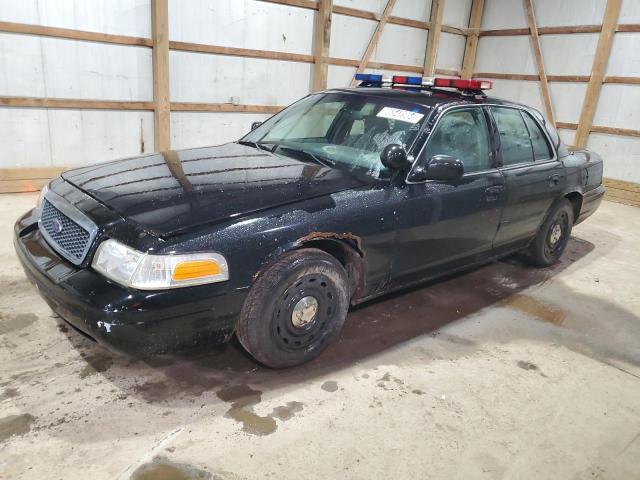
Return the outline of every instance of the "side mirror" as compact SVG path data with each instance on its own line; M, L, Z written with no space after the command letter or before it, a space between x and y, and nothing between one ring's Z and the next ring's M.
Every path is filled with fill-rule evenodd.
M426 168L426 179L431 180L445 180L443 181L459 180L464 173L464 167L462 161L453 157L445 155L437 155L429 159Z
M380 154L380 158L383 165L388 168L394 170L402 169L410 164L406 150L401 144L391 144L386 146Z
M264 122L257 121L256 122L252 122L251 126L251 130L254 130L260 126Z

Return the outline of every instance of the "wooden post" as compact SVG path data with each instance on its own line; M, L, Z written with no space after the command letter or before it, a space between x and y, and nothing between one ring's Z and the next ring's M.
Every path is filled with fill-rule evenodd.
M389 19L392 10L397 0L388 0L387 4L382 14L365 52L355 73L362 73L366 68L385 26ZM351 83L351 86L355 86L357 82L354 77Z
M434 75L436 63L443 18L445 0L433 0L431 9L430 22L430 26L425 56L424 69L424 76L432 76Z
M555 127L555 119L551 100L550 91L544 65L538 32L535 14L533 7L532 0L523 0L525 9L527 14L532 46L537 66L541 91L547 118Z
M473 0L470 16L464 56L461 74L461 78L466 79L472 78L475 64L477 48L478 44L484 5L484 0Z
M154 126L155 151L165 151L170 149L170 110L169 77L169 43L168 20L168 0L152 0L151 6L152 10L152 36L153 84Z
M583 148L586 146L598 103L601 89L606 70L617 25L622 0L608 0L606 5L602 27L593 63L590 80L588 84L579 121L578 127L574 141L574 145L579 148Z
M318 11L316 15L314 30L314 58L313 81L312 90L317 91L326 89L327 85L328 69L328 60L330 52L330 42L333 4L333 0L319 0L318 5Z

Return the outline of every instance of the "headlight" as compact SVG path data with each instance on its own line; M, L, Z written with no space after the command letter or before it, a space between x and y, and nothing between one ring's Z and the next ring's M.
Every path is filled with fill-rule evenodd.
M222 255L215 253L198 253L178 255L156 255L143 253L122 244L112 239L108 239L100 244L92 262L92 267L97 271L118 283L133 288L145 290L152 290L173 288L225 281L229 279L227 262Z
M40 192L36 206L36 209L40 210L42 207L45 195L49 190L48 183L42 187L42 188Z

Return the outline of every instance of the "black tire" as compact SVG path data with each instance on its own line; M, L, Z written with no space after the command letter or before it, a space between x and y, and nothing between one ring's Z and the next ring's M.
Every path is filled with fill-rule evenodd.
M341 264L332 256L320 250L311 248L294 251L282 256L258 277L245 300L237 327L236 334L241 344L256 360L272 368L283 368L302 364L318 356L339 333L345 321L349 304L349 285L347 273Z
M565 249L570 237L574 220L574 212L571 204L568 199L563 199L552 210L539 230L536 236L529 247L529 254L531 261L535 266L543 268L553 265L558 261Z

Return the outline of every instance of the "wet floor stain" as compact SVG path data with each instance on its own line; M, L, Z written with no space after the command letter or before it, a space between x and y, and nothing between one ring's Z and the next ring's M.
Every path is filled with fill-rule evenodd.
M0 401L2 401L6 399L13 398L17 397L19 394L18 390L14 388L6 388L0 395Z
M0 418L0 442L6 441L8 439L13 436L18 436L26 434L31 430L31 426L35 419L35 417L29 414L22 414L20 415L11 415L6 417Z
M276 419L283 421L289 420L295 416L295 414L303 410L304 405L299 402L293 401L281 406L275 407L270 414L263 416L257 414L254 410L254 406L260 403L262 392L258 390L253 389L247 385L236 385L225 387L216 392L217 396L222 400L232 404L228 411L226 412L225 417L230 418L242 424L242 430L246 433L261 436L269 435L273 433L277 430L278 426Z
M303 410L303 403L295 401L292 401L282 406L275 407L272 412L270 416L276 418L280 420L285 421L289 420L295 416L295 414Z
M529 362L523 361L517 361L517 366L525 370L528 370L533 371L538 370L538 366L534 364Z
M274 433L277 429L277 424L274 418L270 416L261 416L257 414L251 409L247 409L246 407L238 406L234 404L227 412L225 416L234 420L242 424L242 430L246 433L261 436L265 436Z
M338 385L336 381L325 381L321 386L322 390L329 392L334 392L338 390Z
M0 335L9 333L15 331L21 330L28 327L32 324L36 322L38 319L37 315L30 313L24 314L18 314L10 316L6 316L0 315Z
M131 480L208 480L221 479L218 476L214 477L210 472L187 464L175 463L164 457L157 457L152 461L137 468L131 476Z
M520 360L520 361L516 362L518 367L528 371L535 371L539 373L544 377L547 377L539 368L538 366L530 362Z
M133 388L133 392L139 395L143 398L149 403L160 401L165 399L167 391L170 390L168 386L165 382L161 381L148 381L141 384L136 384Z
M79 377L83 379L95 374L106 372L113 364L113 357L106 352L96 351L83 356L84 361L87 363L79 373Z
M522 294L514 294L502 303L506 306L518 310L525 314L530 315L552 324L560 326L564 323L567 315L565 311L561 309L551 307L530 296Z

